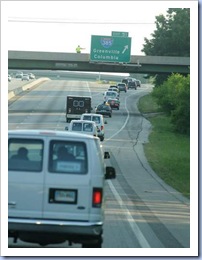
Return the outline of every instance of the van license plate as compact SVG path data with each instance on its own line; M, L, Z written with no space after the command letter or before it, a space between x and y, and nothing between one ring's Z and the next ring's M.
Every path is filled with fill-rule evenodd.
M56 190L55 193L55 201L64 202L71 202L71 203L75 202L76 196L75 197L75 193L74 191L62 190Z
M50 189L49 196L49 202L52 203L63 203L76 204L77 202L77 191L75 190L71 190L55 189Z

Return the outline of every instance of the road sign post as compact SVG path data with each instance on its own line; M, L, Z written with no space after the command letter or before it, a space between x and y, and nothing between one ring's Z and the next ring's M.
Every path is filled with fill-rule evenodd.
M93 61L102 62L106 62L125 63L130 62L131 41L131 37L120 37L106 36L102 36L92 35L91 38L91 45L90 60Z

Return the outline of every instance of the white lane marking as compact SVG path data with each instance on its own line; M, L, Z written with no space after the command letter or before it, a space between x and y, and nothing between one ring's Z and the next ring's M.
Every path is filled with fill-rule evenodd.
M87 81L85 82L89 92L90 97L91 95L91 90L88 82Z
M130 116L129 114L129 110L127 108L127 104L126 106L127 99L133 95L137 94L135 93L133 93L131 94L125 98L125 104L124 104L126 112L127 112L127 117L124 123L120 129L107 139L105 139L105 143L110 140L121 132L125 127L128 121ZM143 92L146 90L141 90L141 92Z
M130 212L124 204L124 203L117 191L112 182L108 182L110 188L118 203L125 213L127 220L133 232L137 238L142 248L149 248L151 247L141 231L138 226L135 222ZM134 93L126 97L124 105L127 113L127 117L122 127L115 133L112 136L105 140L105 143L109 140L111 139L121 132L125 127L129 119L130 115L129 116L129 111L126 104L127 100L130 96L136 94Z
M118 203L123 210L124 213L131 228L136 237L139 242L140 246L143 248L151 248L151 247L146 239L138 226L135 222L135 221L132 216L130 212L124 204L124 203L121 198L116 189L110 180L108 183L110 188L116 199Z
M130 96L126 97L124 106L125 106L126 111L127 113L127 117L124 123L120 129L107 139L104 141L106 142L110 140L121 132L125 127L129 119L129 110L127 108L126 103L127 99L132 95L128 95ZM134 94L135 93L131 94L134 95Z

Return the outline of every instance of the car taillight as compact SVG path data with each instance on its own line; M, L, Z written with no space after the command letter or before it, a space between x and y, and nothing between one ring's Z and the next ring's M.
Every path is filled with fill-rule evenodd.
M100 188L93 188L92 202L92 206L95 207L99 208L100 206L101 208L102 200L102 189Z
M104 127L102 124L101 128L101 132L104 128Z

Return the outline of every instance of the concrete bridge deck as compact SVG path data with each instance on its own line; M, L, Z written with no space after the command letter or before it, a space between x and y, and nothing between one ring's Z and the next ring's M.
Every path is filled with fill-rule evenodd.
M81 54L73 53L46 52L23 51L8 51L8 69L17 69L21 70L26 69L56 70L88 71L108 72L131 73L172 73L177 73L188 74L190 71L190 57L181 57L159 56L144 56L136 55L131 57L130 63L112 63L94 62L90 61L90 55L85 53Z

